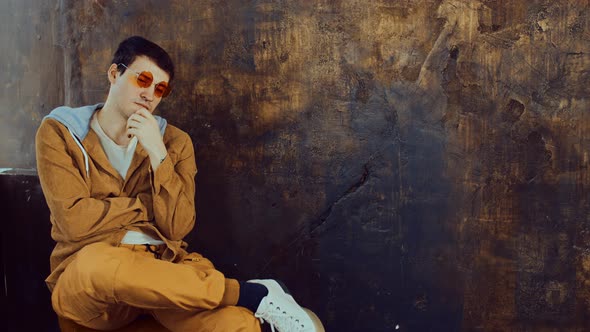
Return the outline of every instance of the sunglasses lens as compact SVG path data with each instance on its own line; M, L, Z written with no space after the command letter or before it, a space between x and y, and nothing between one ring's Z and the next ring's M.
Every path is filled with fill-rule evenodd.
M167 84L165 83L159 83L155 86L155 90L154 92L155 96L164 98L165 97L170 93L170 90Z
M141 72L137 77L137 82L139 86L145 88L150 86L153 81L153 75L149 72L143 71L145 72Z

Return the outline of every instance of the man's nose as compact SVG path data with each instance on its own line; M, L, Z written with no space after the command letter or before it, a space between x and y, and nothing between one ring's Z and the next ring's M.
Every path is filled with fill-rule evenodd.
M153 101L155 96L155 86L153 85L142 89L141 96L144 100L149 101Z

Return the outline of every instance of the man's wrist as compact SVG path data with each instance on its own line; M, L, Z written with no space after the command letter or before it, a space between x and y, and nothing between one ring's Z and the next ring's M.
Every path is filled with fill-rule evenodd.
M165 147L163 143L161 146L154 149L154 151L148 151L150 158L151 159L159 164L161 164L166 158L168 154L166 147Z
M158 166L162 164L165 159L167 158L168 154L166 150L162 151L164 152L156 152L149 154L150 161L153 169L155 170Z

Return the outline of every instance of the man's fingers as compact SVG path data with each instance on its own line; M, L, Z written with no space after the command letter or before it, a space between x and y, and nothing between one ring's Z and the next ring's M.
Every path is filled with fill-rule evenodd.
M134 127L138 127L143 125L143 123L137 120L131 120L127 122L127 127L133 126Z
M127 122L127 128L132 128L130 127L136 128L141 127L143 123L139 120L130 118Z
M134 136L137 136L138 132L138 130L137 128L128 126L126 131L128 138L130 138Z
M138 115L139 115L145 118L153 118L153 116L149 111L144 108L141 108L134 113Z
M147 119L139 114L135 113L130 116L127 121L129 123L135 121L140 123L146 120Z

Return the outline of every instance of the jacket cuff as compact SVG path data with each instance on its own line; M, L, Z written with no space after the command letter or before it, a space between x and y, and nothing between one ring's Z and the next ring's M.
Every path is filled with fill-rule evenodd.
M150 165L150 170L152 174L150 178L153 190L154 195L158 195L160 193L162 185L168 181L169 181L171 176L174 171L174 166L171 161L169 154L168 154L158 167L155 172L153 170Z

